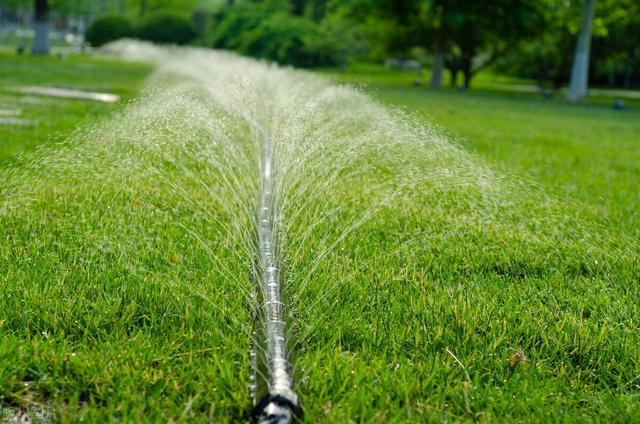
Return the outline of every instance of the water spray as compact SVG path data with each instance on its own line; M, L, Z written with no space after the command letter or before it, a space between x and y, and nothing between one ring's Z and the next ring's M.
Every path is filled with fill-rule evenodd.
M254 367L253 384L256 422L266 424L283 424L291 422L295 418L301 416L302 411L299 399L294 390L290 364L287 358L287 347L285 313L285 307L282 297L276 245L274 203L273 149L270 135L260 127L259 130L262 142L260 168L261 189L258 216L259 263L256 278L259 287L258 299L262 307L258 312L263 316L265 349L252 351L252 363ZM260 366L266 369L267 382L266 393L258 393L258 375ZM261 354L265 357L258 361L257 354Z

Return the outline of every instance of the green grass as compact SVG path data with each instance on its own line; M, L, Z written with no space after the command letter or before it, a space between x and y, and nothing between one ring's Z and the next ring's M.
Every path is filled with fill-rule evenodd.
M188 99L165 96L156 104L135 105L92 131L83 131L64 144L33 153L28 165L9 166L3 174L0 243L2 302L0 354L0 397L5 408L43 405L54 418L100 422L117 419L128 422L159 421L195 416L203 420L225 414L241 417L249 411L247 390L249 341L244 337L251 328L247 295L227 276L242 273L247 267L228 252L229 245L214 237L230 232L228 221L214 222L215 218L230 212L230 203L216 206L201 183L220 184L222 179L215 168L194 173L178 172L177 165L196 169L213 152L203 132L190 129L196 119L210 119L212 109L195 110ZM192 238L191 234L202 234L202 244ZM226 264L227 275L221 273L220 264ZM173 135L176 130L183 136L177 140ZM199 149L190 156L189 149Z
M507 217L496 211L495 222L467 222L473 206L464 211L465 197L454 189L433 199L411 197L403 209L377 218L371 234L360 236L348 249L383 253L391 249L388 234L424 234L413 250L401 249L386 260L378 260L344 284L334 300L346 312L327 325L335 336L322 341L335 347L336 363L344 363L332 376L332 382L350 381L351 386L332 385L325 392L342 391L346 416L371 413L367 405L377 405L376 420L432 420L619 421L634 420L640 395L638 330L637 284L640 276L637 260L639 191L636 186L640 171L640 110L632 100L629 109L615 112L602 98L581 106L505 90L504 80L496 91L492 75L478 78L475 90L464 92L448 89L436 92L410 85L414 76L367 65L329 74L333 79L356 85L385 104L399 108L421 120L434 123L457 140L464 149L480 157L514 181L526 181L524 187L506 191L513 202ZM624 265L596 258L597 241L630 247L619 258ZM588 249L591 263L569 264L583 242L571 237L584 231L595 245ZM530 363L511 367L508 359L520 349L528 355ZM565 206L541 206L549 196ZM535 223L527 236L515 229ZM331 383L316 375L319 385ZM577 220L555 221L560 216ZM545 232L558 233L546 240Z
M382 65L374 63L360 63L356 62L343 69L328 68L316 70L317 72L331 76L342 82L354 84L360 86L379 86L403 88L414 86L416 82L420 82L419 87L423 87L428 84L430 73L429 69L424 69L420 75L415 71L406 71L386 68ZM531 98L539 98L540 94L535 82L531 80L495 74L488 71L485 71L475 75L472 81L472 90L477 91L489 91L495 94L504 94L511 95L515 94L524 95ZM599 103L611 105L615 98L623 99L628 103L640 105L640 92L629 90L619 90L603 87L591 87L589 99L590 103ZM567 90L561 89L551 93L551 97L558 99L563 99ZM448 72L445 76L444 87L451 90Z
M378 84L364 88L386 104L405 107L414 117L397 117L359 93L337 89L304 74L274 69L224 56L185 56L164 59L164 91L151 93L96 126L1 170L0 192L0 407L46 406L59 421L190 422L247 421L250 405L247 388L249 379L251 251L254 247L258 133L250 130L252 119L273 135L278 161L279 215L282 219L282 272L295 342L296 381L306 412L304 422L577 421L631 422L640 414L640 305L637 286L640 268L633 211L633 182L637 109L616 112L599 105L570 106L525 95L491 91L434 93L411 87L380 71ZM460 147L426 126L423 114L460 139ZM356 83L369 77L347 73L339 77ZM509 359L522 350L529 360L512 364ZM628 192L628 196L607 196L609 186ZM606 150L597 150L600 136L608 139ZM237 82L238 68L252 76ZM599 183L591 171L607 180Z
M83 124L91 124L117 110L136 93L145 77L152 70L148 65L129 63L117 60L85 55L66 55L62 58L51 56L47 57L19 56L12 52L0 50L0 109L21 111L17 118L33 121L32 125L23 126L15 125L0 125L0 166L14 161L18 155L32 151L44 142L61 140L68 136L70 130ZM91 101L74 100L18 94L7 89L27 85L47 85L113 93L122 96L120 104L108 104Z
M437 153L435 159L419 149L408 148L402 155L410 159L395 165L397 174L428 178L428 185L400 196L341 244L341 250L333 253L316 278L310 298L322 299L310 311L304 306L298 320L314 329L297 354L308 378L302 391L308 394L312 417L340 423L354 417L366 421L388 422L461 420L500 421L546 421L558 419L569 421L628 421L637 413L640 390L638 376L638 271L637 240L628 238L625 230L637 230L637 224L625 214L611 224L580 210L588 199L597 205L604 193L594 193L584 199L547 188L566 176L561 173L538 188L531 187L534 171L525 168L536 150L509 152L521 156L520 169L506 159L499 164L506 177L484 184L484 161L457 151ZM356 198L365 204L375 203L376 187L389 177L369 174L347 182L333 194L335 203L346 203ZM519 101L524 109L528 100L477 96L474 105L485 104L481 112L457 103L462 122L482 132L483 118L500 105L505 116ZM378 87L372 92L386 102L396 93L395 104L414 106L410 101L413 88L384 90ZM331 238L340 235L339 222L355 220L362 204L324 226L317 232ZM534 103L528 116L543 122L555 114ZM511 366L508 360L521 350L531 361ZM458 93L443 93L431 101L434 108L442 104ZM609 171L630 192L633 182ZM373 123L359 123L364 133L379 122L377 115ZM591 155L591 161L606 165L605 156ZM547 149L543 157L556 154L562 159L562 150ZM584 191L597 189L578 177ZM501 128L524 137L506 122ZM623 205L631 210L634 199L624 199ZM310 247L307 261L312 262L315 254ZM491 151L483 155L497 162ZM438 176L446 169L448 178ZM385 160L376 156L372 163Z
M640 107L632 99L627 109L619 111L612 108L610 100L596 99L586 104L572 105L558 99L544 99L540 96L504 91L509 83L522 84L523 82L481 74L475 82L476 89L466 92L449 89L431 91L423 87L412 87L407 72L389 71L374 65L357 65L354 70L330 74L335 80L355 84L384 103L404 110L439 126L468 150L483 157L490 163L507 173L512 173L543 185L546 190L567 201L578 201L578 214L590 214L592 219L604 218L604 225L612 225L640 237L639 213L640 193L634 182L640 178ZM499 90L493 89L495 82L506 84Z

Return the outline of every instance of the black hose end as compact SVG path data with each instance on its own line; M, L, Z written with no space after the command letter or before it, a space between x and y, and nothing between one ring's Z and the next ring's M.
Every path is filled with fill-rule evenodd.
M289 395L285 394L269 394L263 397L254 410L254 414L255 422L261 424L285 424L297 420L303 416L303 411L300 402L294 392Z

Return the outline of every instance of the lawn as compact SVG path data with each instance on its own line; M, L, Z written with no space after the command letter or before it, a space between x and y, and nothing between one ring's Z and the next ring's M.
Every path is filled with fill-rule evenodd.
M449 88L437 91L412 86L413 73L387 70L378 65L356 64L353 68L338 72L326 72L336 81L354 84L384 103L400 109L439 126L466 149L481 156L502 171L543 185L546 190L564 201L576 202L577 213L589 215L590 219L603 220L605 226L612 225L623 231L640 236L640 192L635 185L640 179L640 103L632 99L626 99L628 108L614 111L611 98L593 98L587 104L569 105L559 95L554 99L545 99L540 95L507 91L510 85L520 86L531 83L482 73L474 83L474 89L466 92Z
M94 56L73 54L60 57L33 57L29 55L20 56L6 49L0 49L0 108L11 117L26 121L26 125L0 125L0 166L14 161L18 155L29 152L45 142L54 142L64 139L72 129L83 124L94 124L119 108L135 95L145 77L152 70L148 65L131 63ZM112 93L121 96L121 103L113 104L19 94L9 90L16 86L46 85Z
M174 52L156 51L158 69L146 84L162 87L115 111L101 110L99 124L77 132L66 143L33 153L0 171L0 286L0 406L27 409L39 406L61 421L247 421L250 413L248 353L256 337L251 317L255 246L258 151L266 135L274 146L280 265L296 381L308 422L541 421L633 421L640 411L640 305L637 287L640 265L633 211L632 175L638 175L633 134L638 128L636 108L617 112L600 105L573 106L495 90L432 93L406 84L378 69L377 83L361 88L387 105L407 108L400 114L349 88L337 87L308 73L269 67L251 60L204 51ZM347 71L335 78L356 83L369 77ZM608 139L606 150L596 151L599 136ZM607 196L610 186L629 195ZM62 73L70 65L49 59ZM123 66L109 60L104 69Z

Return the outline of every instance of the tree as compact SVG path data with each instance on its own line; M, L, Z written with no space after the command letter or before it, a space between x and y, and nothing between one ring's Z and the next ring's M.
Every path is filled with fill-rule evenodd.
M1 3L8 8L25 11L33 7L34 17L34 24L35 36L32 44L31 53L37 55L45 55L50 52L49 33L50 26L49 24L50 14L52 10L62 14L78 14L85 13L95 2L80 2L76 0L2 0Z
M365 21L364 33L374 43L374 50L380 54L405 54L414 47L419 46L432 53L432 67L430 87L437 88L441 86L445 62L444 56L449 43L448 32L450 19L452 15L443 3L448 1L436 0L356 0L352 6L351 17Z
M191 12L197 8L205 10L212 10L218 2L214 1L196 0L121 0L125 6L125 9L129 10L141 17L145 17L148 13L161 11L178 13L186 16ZM231 0L228 4L232 4Z
M34 0L34 10L35 36L32 48L32 54L39 55L44 55L49 54L49 39L48 35L49 31L49 5L48 0Z
M566 53L574 48L576 35L580 27L579 16L581 8L576 3L563 0L540 0L540 6L538 10L538 21L537 26L545 31L539 31L518 49L510 52L498 60L498 71L525 78L531 78L536 80L541 88L551 85L555 90L559 89L568 81L571 64L571 56Z
M441 88L445 66L445 56L451 45L453 29L460 21L463 16L464 7L475 2L471 0L387 0L383 2L383 7L386 6L387 14L392 16L400 25L409 28L404 34L407 38L401 42L407 47L421 46L432 54L432 66L429 87L433 89Z
M584 10L584 2L560 0L541 0L542 23L538 26L546 30L540 31L517 50L505 56L496 63L498 71L519 77L535 79L541 88L548 87L557 90L569 84L574 56L566 53L574 51L581 28L582 17ZM628 88L640 85L640 3L636 0L597 0L597 8L592 25L591 44L589 54L588 83Z
M445 55L451 33L451 22L456 15L450 4L445 4L451 2L443 1L434 1L433 7L434 11L433 27L435 34L433 45L433 60L429 84L429 88L436 89L442 86L443 73L445 68Z
M443 76L446 66L450 69L454 81L459 71L463 73L465 87L469 87L472 77L478 70L494 61L510 49L516 48L521 40L534 33L539 21L540 9L539 0L492 0L491 5L475 0L360 0L370 7L366 13L378 15L384 20L394 22L395 30L388 34L389 47L407 50L413 47L420 46L430 53L432 58L432 66L429 86L436 89L442 86ZM371 32L376 32L380 27L376 24Z
M457 73L462 72L464 88L469 88L473 76L479 71L511 51L518 50L522 41L527 40L533 35L540 26L541 16L540 4L539 0L493 0L491 7L487 7L479 2L470 2L460 9L458 18L451 23L449 31L451 42L446 54L446 63L451 72L452 86L457 84Z
M568 92L567 95L567 100L573 102L582 100L587 96L590 47L591 43L593 22L595 14L595 6L596 0L585 0L583 11L581 27L577 40Z
M629 88L640 85L640 3L636 0L599 0L594 25L590 55L589 83Z

